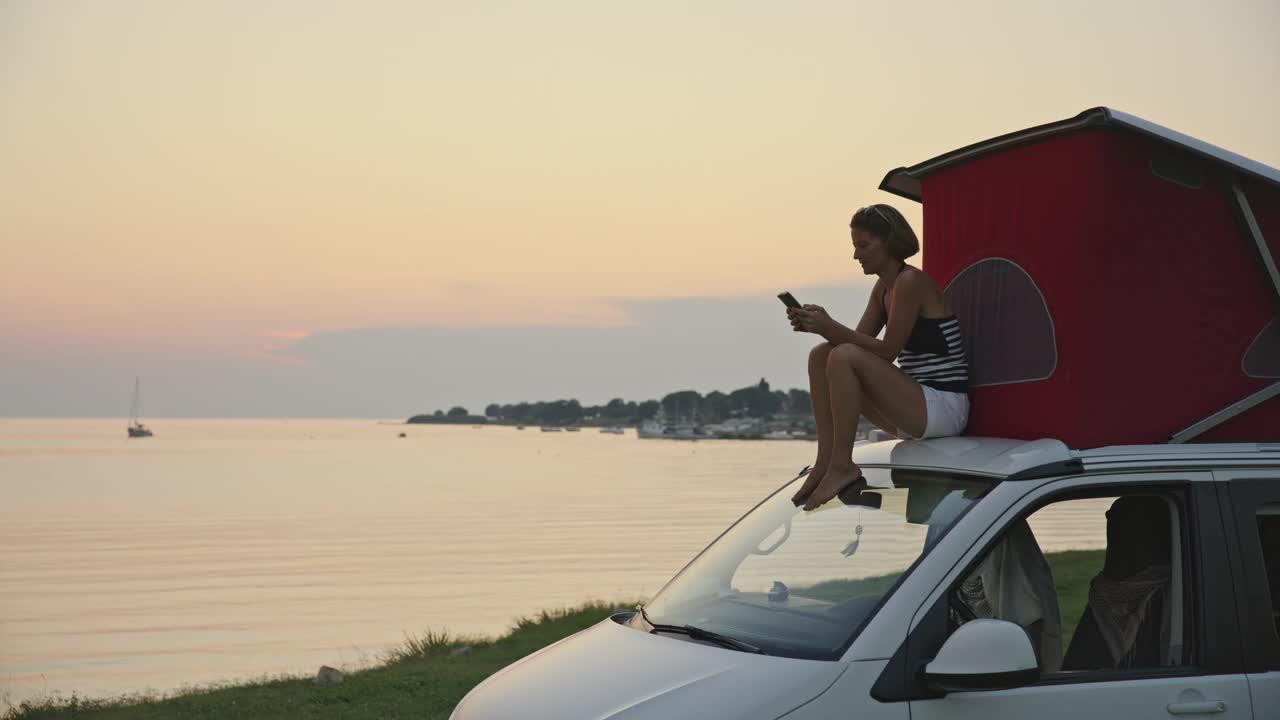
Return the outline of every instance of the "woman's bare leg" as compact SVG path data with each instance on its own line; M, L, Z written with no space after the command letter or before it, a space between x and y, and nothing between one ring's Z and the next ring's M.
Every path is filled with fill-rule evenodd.
M870 401L882 419L917 436L923 434L927 417L922 389L913 380L894 365L866 350L851 344L841 344L828 353L827 376L832 416L831 456L824 476L808 498L804 509L814 509L829 501L862 474L851 458L858 419L865 401Z
M898 436L900 429L916 437L923 435L927 424L927 412L923 391L919 384L897 366L861 348L853 348L856 352L850 351L850 362L864 386L864 415L868 405L874 407L888 427L880 426Z
M866 418L874 425L880 429L896 437L899 433L899 430L895 424L889 421L874 403L869 395L864 393L861 402L861 415Z
M832 444L832 414L829 389L827 383L827 371L828 359L833 346L828 343L823 342L813 348L809 355L808 368L811 401L817 430L818 442L816 457L803 485L792 497L792 502L797 505L802 504L819 484L825 474L830 461Z

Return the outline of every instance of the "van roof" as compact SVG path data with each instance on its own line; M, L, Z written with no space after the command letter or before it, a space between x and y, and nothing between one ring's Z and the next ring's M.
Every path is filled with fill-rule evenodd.
M934 469L1004 478L1038 468L1057 465L1082 469L1117 468L1158 464L1197 465L1263 463L1273 465L1280 462L1280 443L1176 444L1109 446L1084 450L1072 450L1059 440L1045 439L1031 441L989 437L955 436L922 441L893 440L859 444L854 450L854 460L860 465L901 468Z

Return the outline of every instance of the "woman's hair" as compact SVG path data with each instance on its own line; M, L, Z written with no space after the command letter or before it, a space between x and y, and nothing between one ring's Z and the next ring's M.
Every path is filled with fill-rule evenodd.
M852 217L850 227L860 229L879 237L886 242L890 255L899 260L905 260L919 251L919 241L906 219L898 210L886 204L874 204L859 209Z

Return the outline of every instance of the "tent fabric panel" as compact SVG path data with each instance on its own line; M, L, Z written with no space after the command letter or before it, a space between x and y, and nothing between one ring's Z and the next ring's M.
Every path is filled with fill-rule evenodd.
M1272 315L1256 258L1257 250L1236 223L1228 176L1210 172L1197 190L1157 177L1151 170L1151 158L1168 149L1158 140L1110 131L1098 131L1107 141L1107 168L1096 181L1101 190L1095 210L1106 222L1096 250L1105 260L1088 278L1093 290L1072 302L1083 304L1096 321L1078 338L1106 352L1089 354L1076 365L1090 388L1083 394L1097 399L1083 417L1107 416L1107 422L1094 422L1080 442L1089 446L1111 442L1115 433L1135 433L1125 441L1156 442L1257 391L1263 384L1242 374L1239 361L1258 330Z
M1057 366L1050 380L974 389L968 434L1021 438L1058 437L1069 443L1078 434L1076 405L1080 400L1073 387L1079 376L1079 345L1067 339L1076 337L1088 319L1088 309L1074 303L1075 289L1094 263L1086 244L1103 226L1087 209L1097 204L1094 180L1105 168L1105 144L1095 134L1077 133L1009 152L989 155L924 178L924 205L925 269L940 286L948 286L963 269L990 257L1005 258L1019 265L1040 289L1056 332ZM981 375L987 370L974 365L969 372ZM962 323L972 324L976 321L962 317ZM1018 352L1018 347L1008 347L1005 352Z
M1251 344L1242 361L1242 369L1245 374L1254 378L1280 378L1280 314L1271 320L1258 334Z
M1152 173L1152 154L1169 151L1157 139L1111 128L1097 128L983 157L926 177L923 183L927 271L943 287L964 268L984 258L1005 257L1023 267L1043 293L1056 330L1059 367L1049 380L975 389L968 433L1022 438L1057 437L1073 447L1157 442L1261 388L1266 383L1242 374L1240 361L1258 331L1274 314L1269 287L1261 283L1256 248L1239 232L1226 176L1210 171L1199 189L1166 180ZM1215 435L1243 428L1255 431L1246 418L1269 417L1271 401L1215 429ZM1274 225L1274 209L1265 202L1254 212Z
M1152 175L1148 160L1165 148L1155 139L1117 137L1108 155L1112 162L1101 182L1108 188L1103 198L1113 240L1125 248L1118 260L1132 275L1102 273L1097 279L1115 298L1109 324L1101 325L1093 338L1104 346L1126 349L1105 360L1092 374L1112 373L1117 377L1116 396L1128 408L1116 417L1130 423L1143 423L1142 413L1149 413L1152 433L1144 442L1155 442L1256 392L1268 383L1244 375L1240 362L1259 330L1275 314L1255 246L1236 220L1230 176L1209 172L1201 189L1190 189Z
M1044 284L1069 280L1069 273L1051 271L1057 268L1083 270L1090 262L1076 246L1102 227L1087 211L1092 202L1091 184L1103 167L1103 146L1095 135L1077 134L1039 145L1027 146L1018 152L993 155L926 178L924 212L925 262L932 277L940 286L947 286L962 269L990 257L1010 258L1032 276L1048 296L1053 294Z
M945 295L960 321L969 367L969 387L973 388L993 385L1041 380L1051 376L1057 365L1057 351L1053 323L1042 294L1028 274L1014 262L1001 258L988 258L971 265L960 272L946 288ZM1008 352L1009 347L1019 347L1018 352Z

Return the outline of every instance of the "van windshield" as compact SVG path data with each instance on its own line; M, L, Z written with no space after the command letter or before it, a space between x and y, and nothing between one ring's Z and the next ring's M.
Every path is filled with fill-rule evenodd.
M837 659L904 575L992 485L992 481L966 476L871 468L863 468L865 478L816 511L804 512L789 502L800 480L784 486L723 534L661 590L645 608L652 623L681 626L690 625L757 646L770 654L811 659ZM631 622L637 627L647 627L638 614Z

